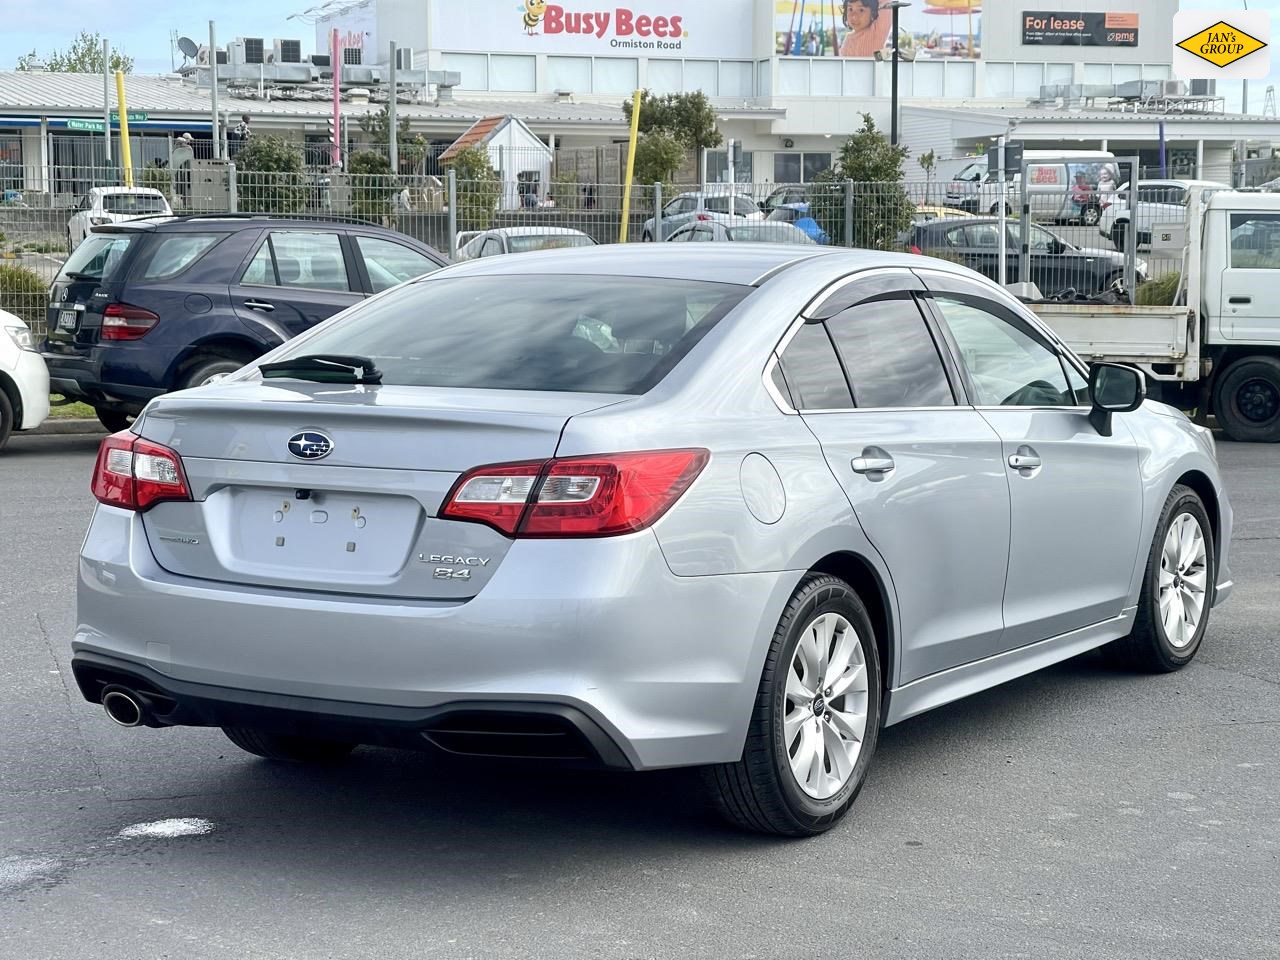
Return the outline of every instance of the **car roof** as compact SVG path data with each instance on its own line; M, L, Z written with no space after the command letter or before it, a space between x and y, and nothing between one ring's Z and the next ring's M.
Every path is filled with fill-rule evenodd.
M588 236L588 234L576 229L566 227L546 225L533 225L529 226L521 226L497 228L485 232L485 235L497 235L506 237L551 235L556 236Z
M187 216L162 215L138 218L119 223L94 227L97 232L152 231L163 228L166 232L175 231L207 232L212 228L227 232L236 232L243 229L259 229L266 226L276 229L295 230L323 228L353 230L413 243L422 243L411 236L371 223L354 219L336 219L274 216L270 215L200 214Z
M841 256L851 271L876 266L919 266L919 259L905 254L820 246L799 246L792 244L704 244L700 245L628 243L533 252L511 257L496 257L465 261L427 276L442 279L472 276L537 275L550 274L633 277L681 280L708 280L741 285L755 285L784 268L817 257Z

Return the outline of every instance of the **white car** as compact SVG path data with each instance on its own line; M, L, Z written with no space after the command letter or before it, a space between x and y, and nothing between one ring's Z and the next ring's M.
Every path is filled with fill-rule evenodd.
M86 238L94 226L116 223L143 217L172 215L173 211L164 195L160 191L150 188L100 187L91 189L82 199L68 223L67 229L69 247L73 250Z
M1202 202L1206 202L1213 193L1231 189L1228 185L1218 182L1199 180L1140 180L1137 185L1136 218L1127 198L1129 184L1124 184L1108 201L1104 201L1098 225L1100 233L1112 242L1118 251L1125 249L1127 231L1136 223L1138 247L1150 247L1153 225L1186 222L1189 199L1194 190L1201 190Z
M550 226L526 226L501 228L459 235L458 261L518 253L596 245L596 241L584 232L570 228Z
M40 425L48 415L50 407L50 390L49 375L44 361L36 349L32 333L25 322L13 314L0 309L0 449L4 446L13 431L30 430Z
M750 196L730 192L726 184L726 189L706 192L691 192L680 194L665 204L662 213L661 236L657 236L656 218L650 217L643 225L641 239L646 242L665 239L682 226L694 220L707 221L719 219L740 218L763 220L765 215L760 206ZM780 191L775 191L770 199L778 199Z

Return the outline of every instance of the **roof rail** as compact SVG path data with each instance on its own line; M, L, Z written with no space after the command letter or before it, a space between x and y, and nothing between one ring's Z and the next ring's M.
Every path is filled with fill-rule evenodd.
M287 220L348 223L382 228L385 225L363 218L341 214L285 213L207 212L174 216L170 219L181 222L188 222L206 220Z

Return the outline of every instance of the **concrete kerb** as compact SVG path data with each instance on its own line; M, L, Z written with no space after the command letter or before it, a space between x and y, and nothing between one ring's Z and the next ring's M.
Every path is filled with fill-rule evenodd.
M97 419L79 418L66 418L62 419L47 419L43 424L29 431L23 431L17 435L24 436L57 435L90 435L95 434L104 435L108 432Z

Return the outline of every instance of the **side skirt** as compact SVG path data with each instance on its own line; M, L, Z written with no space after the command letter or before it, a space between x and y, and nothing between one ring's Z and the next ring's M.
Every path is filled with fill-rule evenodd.
M1050 666L1127 635L1133 627L1137 606L1127 609L1118 617L919 679L891 691L883 725L889 726L934 708Z

